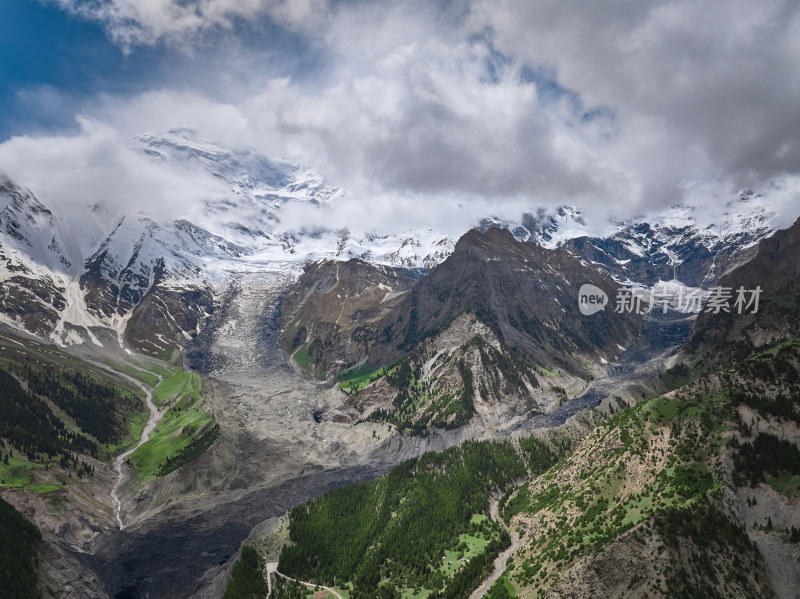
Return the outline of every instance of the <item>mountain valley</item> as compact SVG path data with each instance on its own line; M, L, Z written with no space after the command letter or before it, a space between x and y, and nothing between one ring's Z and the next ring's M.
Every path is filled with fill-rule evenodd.
M428 229L397 234L284 228L282 212L298 202L320 211L346 193L287 161L224 148L185 130L138 136L131 142L156 163L177 162L222 180L228 196L207 201L193 218L167 219L88 206L78 219L57 212L8 179L0 183L0 374L17 399L2 420L2 499L39 528L30 558L42 595L57 597L222 597L243 547L258 547L257 561L299 581L324 584L352 597L469 597L484 577L496 576L486 597L673 596L700 587L706 596L789 596L797 585L797 476L790 459L797 450L797 238L800 225L776 233L766 199L747 191L732 199L722 221L701 227L699 211L680 206L648 219L604 223L608 233L598 237L576 208L522 215L517 223L488 219L456 238ZM580 287L589 283L613 302L621 289L650 289L666 284L685 290L763 285L759 315L617 311L612 304L588 317L579 312ZM114 457L135 446L148 422L150 437L115 470ZM701 536L722 530L729 557ZM278 596L306 596L287 581ZM495 554L509 556L496 572Z

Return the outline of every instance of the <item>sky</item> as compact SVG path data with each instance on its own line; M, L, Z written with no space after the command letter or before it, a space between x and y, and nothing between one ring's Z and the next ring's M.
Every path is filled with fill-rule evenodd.
M321 173L330 184L348 190L341 212L349 223L376 230L425 224L444 229L462 228L484 215L512 218L541 206L580 205L591 219L640 215L682 202L724 205L740 190L751 189L775 197L787 222L800 214L800 13L797 1L616 0L440 0L4 0L0 6L0 170L54 206L82 206L99 201L122 206L185 212L220 190L217 182L149 166L129 142L134 135L183 127L222 144L295 160Z

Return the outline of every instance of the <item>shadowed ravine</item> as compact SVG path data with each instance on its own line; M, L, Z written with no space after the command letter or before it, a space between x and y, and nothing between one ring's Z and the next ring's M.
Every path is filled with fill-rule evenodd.
M633 384L646 381L663 373L667 358L677 352L691 334L693 319L684 314L672 312L668 314L654 313L644 322L641 336L634 345L630 347L616 363L609 365L607 375L592 382L585 392L578 397L565 403L552 412L536 415L512 428L514 432L556 427L564 423L572 416L585 409L599 405L603 399Z
M278 344L279 301L289 282L287 275L243 275L237 289L232 290L210 333L203 335L190 355L190 366L206 375L211 406L224 434L214 448L191 465L156 482L138 496L124 496L126 528L98 535L93 544L93 555L79 556L97 572L111 597L189 597L201 592L235 553L254 525L333 488L379 476L400 462L430 450L442 450L467 438L488 438L486 431L475 425L455 431L440 431L428 437L386 437L372 440L372 425L362 429L329 422L319 418L337 398L330 385L306 380L292 370ZM513 429L498 433L500 437L520 431L557 426L577 412L597 404L616 388L653 376L689 333L690 321L661 317L648 323L641 338L604 377L594 382L582 396L561 406L553 414L537 415Z
M210 568L223 564L236 552L241 542L258 522L284 513L292 506L303 502L325 491L351 482L370 479L380 475L382 470L359 466L354 468L323 471L299 476L276 487L255 491L229 503L220 503L215 507L197 516L184 520L157 517L133 531L125 530L110 533L96 544L96 557L86 559L99 571L111 595L122 598L149 597L186 597L199 590L202 575Z

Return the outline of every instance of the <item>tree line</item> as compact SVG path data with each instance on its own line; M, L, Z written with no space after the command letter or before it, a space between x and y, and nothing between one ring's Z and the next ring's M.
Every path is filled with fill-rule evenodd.
M85 436L67 429L64 424L53 412L45 401L23 388L19 381L7 371L0 368L0 437L24 453L33 461L40 461L46 458L52 459L60 455L63 465L67 466L70 459L77 467L77 458L72 452L97 455L97 444ZM9 449L9 453L2 458L6 464L13 450Z
M65 371L55 372L38 370L25 363L19 374L26 382L31 392L47 397L72 417L82 430L105 444L118 442L127 432L125 411L141 411L141 400L132 393L99 381L78 371Z
M247 545L242 548L241 557L234 565L224 594L222 599L246 599L263 598L267 596L268 586L263 574L264 562L252 546Z
M532 464L537 471L556 456L544 457L538 440L519 451L509 442L468 442L440 453L429 453L401 464L380 479L336 489L290 511L290 542L281 551L279 570L290 577L332 586L352 585L351 598L399 597L401 588L428 588L436 599L460 597L479 584L498 553L510 543L506 532L489 519L480 532L469 522L474 514L486 513L490 494L508 487L511 481L526 474ZM457 550L461 534L481 534L488 542L486 551L464 563L453 577L446 576L440 568L445 550Z
M12 506L0 497L0 531L2 531L2 542L0 542L0 597L5 597L17 599L37 599L41 597L36 570L36 546L41 538L38 528L26 519Z
M200 436L193 439L184 447L166 457L164 462L160 465L157 475L162 476L170 473L195 460L214 444L220 435L220 430L218 425L214 425L211 429L207 431Z

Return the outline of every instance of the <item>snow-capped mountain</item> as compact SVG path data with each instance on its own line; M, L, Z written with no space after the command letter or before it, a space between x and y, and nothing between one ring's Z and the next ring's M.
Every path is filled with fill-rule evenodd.
M349 231L331 229L293 230L282 223L282 211L288 206L301 204L320 210L345 192L325 185L320 177L285 160L266 157L246 150L232 151L182 129L160 134L141 135L130 142L156 162L177 162L183 169L209 175L224 183L225 197L204 201L199 212L190 218L168 219L152 214L126 214L107 206L87 206L77 223L45 206L31 193L5 178L0 183L0 275L4 293L0 303L0 317L5 323L63 343L123 343L127 334L138 348L158 353L181 345L189 332L196 333L213 310L214 298L225 291L240 273L281 270L299 274L306 263L317 260L358 258L380 264L427 269L448 257L455 241L429 228L400 235L374 233L355 237ZM147 319L147 328L157 327L163 340L144 343L146 335L135 335L141 318ZM183 305L188 294L192 296L190 309Z
M16 186L4 176L0 181L0 284L3 292L0 298L0 320L39 334L51 332L58 320L58 314L67 307L65 295L67 281L76 268L76 257L70 251L70 246L52 212L39 202L31 193Z
M6 178L0 182L0 319L7 324L62 343L128 344L154 354L180 349L205 326L219 297L245 272L284 271L298 276L306 263L325 259L344 260L355 258L386 266L431 269L452 254L456 239L428 227L400 234L375 232L363 235L330 228L293 228L284 222L285 210L300 206L310 210L330 210L348 191L331 187L312 171L284 159L264 156L249 150L232 150L181 129L161 134L139 135L130 144L156 162L214 178L223 190L217 197L198 201L199 210L182 218L166 218L156 214L124 213L110 206L89 205L79 217L64 216ZM748 257L755 245L773 231L767 200L749 191L732 200L721 220L715 220L698 208L680 206L650 217L608 223L609 235L592 237L580 209L563 207L554 212L539 210L522 216L517 223L486 218L476 228L499 226L510 229L518 240L536 242L550 248L563 244L586 264L604 269L621 282L628 281L646 284L676 279L694 287L712 284L722 273Z
M542 210L524 215L518 223L485 220L483 226L504 226L511 229L517 240L536 242L548 248L564 246L576 255L608 272L619 281L649 285L662 281L678 280L688 285L699 287L713 285L721 275L751 257L758 243L774 232L773 222L776 216L768 199L746 190L728 202L722 214L712 214L710 208L684 205L674 206L660 213L626 220L611 220L604 224L608 234L601 236L593 235L580 208L565 206L551 213Z
M194 225L215 237L215 244L226 244L226 253L234 252L239 269L250 263L285 263L288 268L314 260L330 258L341 259L358 258L382 264L415 268L429 268L441 261L452 251L454 239L428 228L399 235L375 233L354 236L349 231L323 228L293 228L282 223L282 210L291 204L323 209L346 194L345 190L330 187L314 172L283 159L263 156L248 150L230 150L184 129L176 129L163 134L149 134L136 137L132 142L155 161L178 163L186 168L204 172L225 183L229 193L223 198L206 202Z

